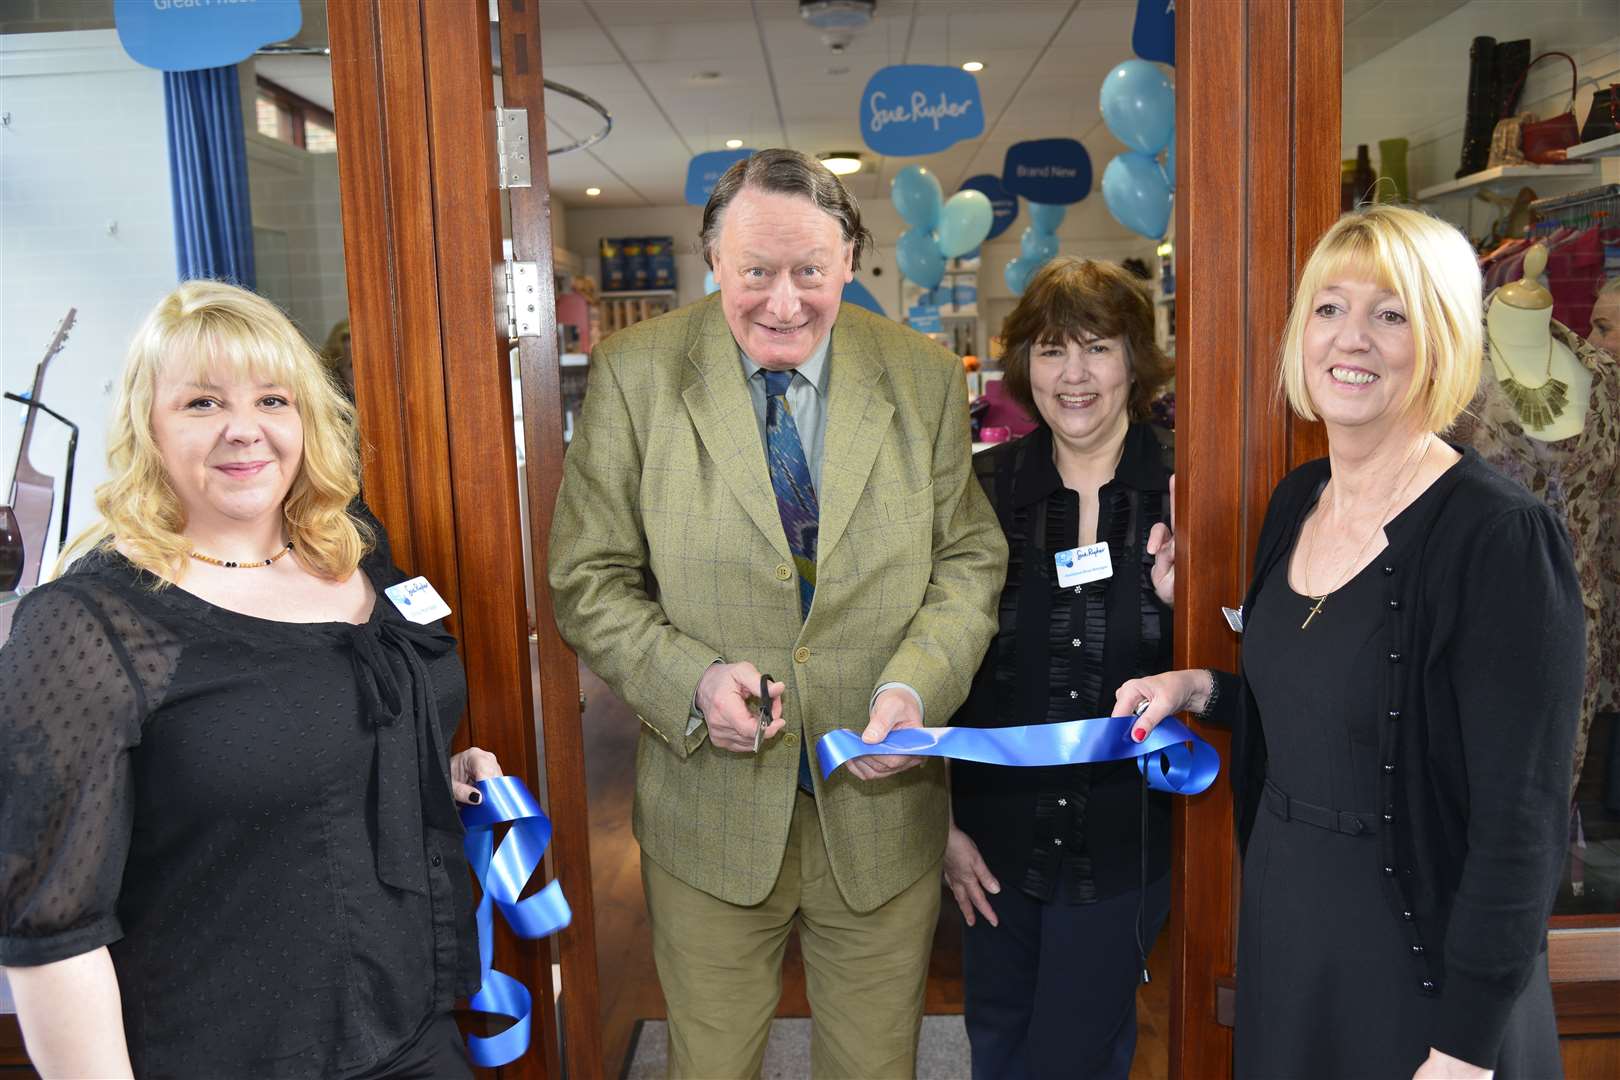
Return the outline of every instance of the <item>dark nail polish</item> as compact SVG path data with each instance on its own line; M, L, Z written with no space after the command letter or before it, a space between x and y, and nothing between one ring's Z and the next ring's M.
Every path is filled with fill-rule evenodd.
M482 792L475 788L471 792L468 797L468 802L473 805L480 805L483 799Z

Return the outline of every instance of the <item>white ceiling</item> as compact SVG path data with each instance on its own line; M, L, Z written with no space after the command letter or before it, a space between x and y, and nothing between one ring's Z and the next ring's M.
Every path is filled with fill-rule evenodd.
M883 198L896 168L918 162L935 171L948 194L976 172L1000 173L1005 148L1024 139L1067 136L1086 144L1097 176L1111 156L1124 149L1099 122L1096 94L1109 68L1128 57L1136 0L879 0L876 17L840 55L799 17L797 0L541 0L541 51L545 76L595 97L613 113L614 127L608 139L587 151L550 157L553 192L567 205L586 205L585 187L601 187L591 206L679 205L689 158L738 137L750 148L785 145L811 153L864 148L858 133L859 96L868 78L880 67L901 63L951 64L977 58L987 65L978 75L986 118L985 136L924 158L884 159L868 155L868 168L846 181L859 199ZM600 124L593 112L559 94L548 96L548 140L557 145L585 136Z

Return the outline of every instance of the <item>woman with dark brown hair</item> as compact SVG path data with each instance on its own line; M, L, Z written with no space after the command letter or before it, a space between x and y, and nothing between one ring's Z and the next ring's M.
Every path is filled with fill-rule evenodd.
M1149 405L1172 374L1172 363L1155 344L1152 301L1141 281L1115 264L1062 257L1040 269L1004 325L1004 387L1039 423L1030 435L979 454L974 464L1008 540L1010 554L996 634L954 725L998 728L1106 716L1121 682L1166 666L1171 656L1173 575L1172 450L1169 435L1148 425ZM943 874L964 916L965 1009L974 1077L1127 1077L1136 1044L1135 994L1139 971L1168 910L1169 797L1147 792L1134 761L1020 769L953 762L953 818Z

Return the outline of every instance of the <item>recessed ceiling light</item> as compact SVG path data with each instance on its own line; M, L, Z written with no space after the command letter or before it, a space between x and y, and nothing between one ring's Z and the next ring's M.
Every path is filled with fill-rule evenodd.
M694 82L714 82L722 79L722 72L714 70L704 70L696 72L690 76L690 80Z
M826 74L833 76L841 76L849 74L850 70L849 66L845 65L833 65L826 68Z
M985 65L982 61L974 60L970 60L963 63L961 66L964 71L971 72L977 72L983 70Z
M589 197L598 197L601 193L601 188L593 186L585 189L585 194Z
M836 175L849 175L860 171L863 167L863 162L859 152L851 151L837 151L818 155L819 160L832 172Z
M736 138L726 139L724 146L729 149L737 149L743 147L743 140Z

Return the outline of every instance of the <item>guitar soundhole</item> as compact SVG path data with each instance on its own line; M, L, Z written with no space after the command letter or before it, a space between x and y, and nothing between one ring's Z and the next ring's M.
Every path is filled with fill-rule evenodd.
M10 506L0 506L0 591L10 591L15 589L21 580L24 564L24 549L20 525Z

